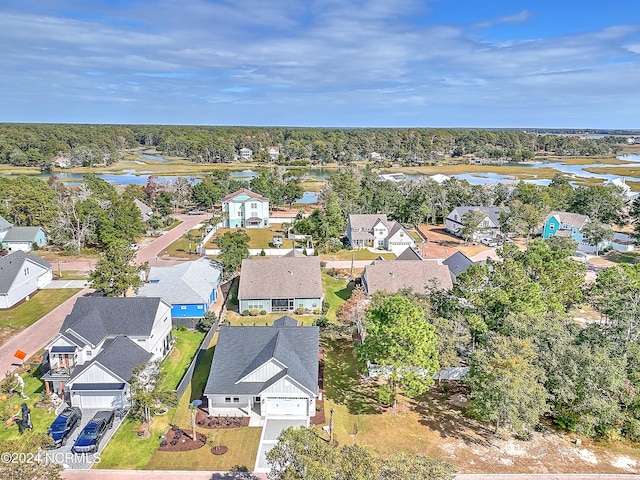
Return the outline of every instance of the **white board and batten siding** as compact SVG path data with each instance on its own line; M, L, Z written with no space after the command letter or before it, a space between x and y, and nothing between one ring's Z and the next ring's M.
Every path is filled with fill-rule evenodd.
M73 384L107 384L122 383L122 379L112 374L108 370L97 363L94 363L74 379Z
M272 378L283 370L285 369L281 364L274 359L272 359L259 367L241 379L241 383L247 382L251 382L262 383Z
M151 361L161 359L163 358L164 339L170 334L172 328L171 315L171 305L163 301L160 304L155 317L153 326L149 337L140 338L141 341L135 340L138 345L153 355Z

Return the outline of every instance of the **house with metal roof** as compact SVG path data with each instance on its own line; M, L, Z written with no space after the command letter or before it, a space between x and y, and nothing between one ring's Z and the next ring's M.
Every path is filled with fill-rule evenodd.
M307 426L310 417L315 415L315 402L318 395L318 371L319 327L299 326L295 320L289 317L282 317L269 326L221 326L207 383L204 389L209 415L226 414L232 409L236 409L238 415L263 418L268 417L295 417L305 419Z
M221 199L222 207L222 211L225 217L224 219L225 227L230 228L242 227L245 228L257 228L269 226L269 200L266 198L245 188L239 190L228 195Z
M11 251L20 250L26 252L32 251L34 249L34 245L38 247L44 246L48 242L46 230L39 226L12 226L4 235L1 245Z
M415 247L415 241L407 231L398 222L388 220L386 214L353 214L349 216L347 223L347 236L350 245L354 248L373 248L391 251L397 255L401 253L409 247Z
M239 311L242 312L254 310L270 312L283 312L294 311L320 313L324 297L322 285L320 259L316 256L303 256L294 251L282 257L262 259L246 259L242 261L238 293Z
M171 336L172 323L170 313L171 305L161 298L141 297L78 297L72 310L63 322L58 334L45 348L49 360L50 370L42 376L47 394L54 391L70 405L86 408L121 408L129 405L131 375L136 366L150 361L163 359L168 353L172 345Z
M37 291L47 285L52 279L52 268L50 264L41 258L34 254L28 254L22 251L15 251L0 258L0 309L7 309L12 307L21 301L27 299Z
M147 281L138 289L136 295L143 297L161 297L172 305L171 314L174 326L187 326L194 327L196 322L203 317L217 298L222 276L222 264L206 257L202 257L197 260L182 263L174 266L164 267L151 267ZM177 319L192 319L191 324Z

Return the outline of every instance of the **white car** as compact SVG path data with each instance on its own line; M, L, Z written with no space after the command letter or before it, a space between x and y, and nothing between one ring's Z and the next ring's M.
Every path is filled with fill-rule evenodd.
M497 241L491 238L483 238L481 241L482 244L489 247L497 247L498 245Z
M138 244L133 243L131 244L130 245L130 249L134 251L138 251L140 247Z

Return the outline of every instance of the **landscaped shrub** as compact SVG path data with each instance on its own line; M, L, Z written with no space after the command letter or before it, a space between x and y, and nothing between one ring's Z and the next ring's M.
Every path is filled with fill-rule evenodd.
M322 316L313 321L315 322L312 324L321 328L326 328L329 323L329 322L326 316Z
M301 306L300 306L294 310L294 313L298 315L301 315L305 313L305 308Z
M260 256L266 256L265 250L263 248L260 253Z
M378 387L378 400L381 404L385 406L389 406L393 404L395 399L395 395L391 388L387 384L383 384Z
M266 310L262 309L264 310L260 310L260 315L265 315L267 314Z
M196 329L202 332L206 332L210 330L217 320L217 316L215 312L211 311L208 311L203 318L199 320L196 326Z
M246 309L247 310L243 310L241 314L243 316L249 316L250 314L250 310Z
M259 315L260 311L259 309L255 308L251 309L250 309L249 313L251 316L255 316Z
M325 314L329 311L330 307L330 303L328 301L324 300L323 299L322 306L322 313Z

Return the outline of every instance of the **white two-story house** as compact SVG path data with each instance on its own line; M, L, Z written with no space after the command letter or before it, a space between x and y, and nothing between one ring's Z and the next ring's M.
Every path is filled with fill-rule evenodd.
M42 378L47 393L55 392L72 406L88 408L123 408L130 404L130 382L134 369L140 364L165 358L171 347L171 305L161 298L133 297L79 297L63 323L57 336L45 348L48 355L50 370Z
M349 216L347 224L347 235L350 245L354 248L365 248L369 247L391 251L397 255L401 253L409 247L415 247L415 241L407 231L397 222L388 220L385 214L353 214Z
M225 227L230 228L242 227L245 228L258 227L269 227L269 200L264 197L244 188L225 196L221 201L223 214L226 214L225 219Z
M0 309L7 309L12 307L21 301L27 299L38 290L50 283L52 279L52 269L50 264L41 258L34 254L28 254L20 250L18 250L0 258Z
M470 212L477 211L484 214L477 227L478 231L473 233L471 240L478 241L484 238L490 238L495 237L501 233L500 230L502 223L500 217L502 213L509 213L509 207L460 206L452 210L445 220L445 230L457 236L461 236L463 227L463 217Z

